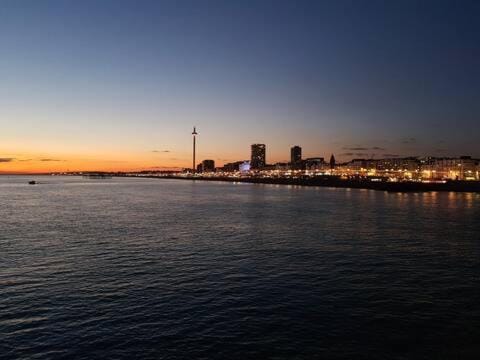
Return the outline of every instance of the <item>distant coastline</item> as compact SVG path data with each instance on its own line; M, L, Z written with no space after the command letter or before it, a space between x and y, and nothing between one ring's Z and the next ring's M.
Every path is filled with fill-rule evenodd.
M147 176L140 177L163 179L172 179L202 181L216 181L242 183L265 184L284 185L307 186L314 186L344 188L369 189L373 190L393 192L430 192L434 191L449 192L480 192L480 181L466 181L452 180L441 183L431 183L407 181L397 182L379 181L377 182L368 180L356 179L344 179L334 176L323 176L303 178L275 178L247 177L243 178L225 177L182 176L175 176L171 175L165 176Z
M443 182L432 182L400 181L396 182L388 181L373 181L369 179L359 178L344 179L339 176L325 175L327 176L297 177L243 177L215 176L211 177L199 175L160 175L137 174L117 172L101 172L102 176L86 176L79 173L55 174L50 173L24 174L0 174L0 176L29 176L33 178L36 176L82 176L93 180L98 179L120 178L125 177L131 178L166 179L197 181L214 181L238 183L265 184L316 187L328 187L341 188L364 189L392 192L467 192L480 193L480 181L447 180Z

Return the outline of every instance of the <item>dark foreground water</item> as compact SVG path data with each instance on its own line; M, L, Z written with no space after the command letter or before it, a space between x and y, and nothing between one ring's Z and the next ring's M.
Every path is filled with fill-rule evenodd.
M80 178L37 177L41 184L34 186L25 185L29 177L0 177L0 359L132 359L137 358L170 359L480 359L480 195L447 193L395 194L363 190L288 187L264 185L137 179L87 180Z

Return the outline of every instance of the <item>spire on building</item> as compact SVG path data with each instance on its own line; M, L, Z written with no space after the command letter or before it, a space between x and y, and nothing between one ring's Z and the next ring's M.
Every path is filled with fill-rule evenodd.
M330 158L330 168L333 169L335 168L335 158L333 154L332 154Z

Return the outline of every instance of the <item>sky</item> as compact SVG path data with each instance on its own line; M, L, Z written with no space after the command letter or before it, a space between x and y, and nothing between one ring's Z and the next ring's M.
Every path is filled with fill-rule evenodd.
M302 145L304 157L335 155L341 161L357 158L408 156L480 156L480 1L377 1L373 0L287 1L133 0L71 1L1 0L0 5L0 172L44 172L49 171L162 169L191 166L192 126L197 125L197 160L214 159L217 164L249 158L251 143L267 144L267 162L288 161L291 145Z

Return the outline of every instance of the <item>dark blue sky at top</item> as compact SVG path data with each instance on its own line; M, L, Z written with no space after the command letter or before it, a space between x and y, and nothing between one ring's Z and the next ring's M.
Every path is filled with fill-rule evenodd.
M53 115L58 103L61 111L71 114L76 111L109 126L118 121L121 131L129 131L130 122L142 131L150 127L174 132L197 121L218 139L224 132L235 130L243 141L269 141L274 144L306 143L313 147L315 138L322 142L319 151L330 147L348 153L348 148L381 147L391 152L404 154L448 152L453 155L461 152L479 156L480 74L480 1L327 1L2 1L0 5L0 75L3 79L0 89L4 104L10 111L0 119L3 127L15 133L14 124L6 124L6 116L15 113L15 105L39 109L51 122L51 129L70 129ZM75 130L87 132L88 120L76 119ZM161 109L174 116L175 122L159 115Z

